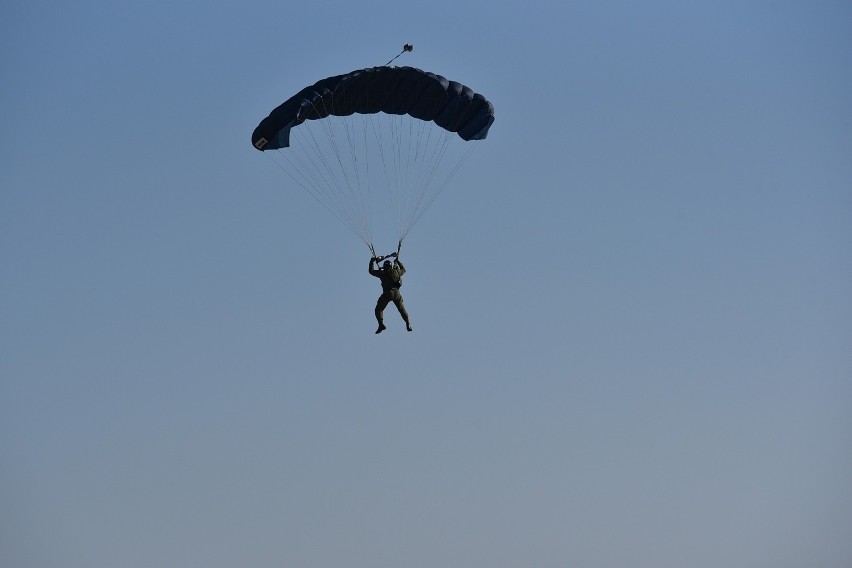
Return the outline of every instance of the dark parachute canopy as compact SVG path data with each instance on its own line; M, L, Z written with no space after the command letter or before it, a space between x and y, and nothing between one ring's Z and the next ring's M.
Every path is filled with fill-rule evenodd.
M252 136L252 143L259 151L288 147L290 129L308 120L320 119L332 115L373 114L381 112L398 115L406 114L419 120L432 121L443 129L456 133L465 141L484 139L494 119L494 107L484 96L459 83L435 74L410 67L374 67L324 79L299 92L275 109L258 125Z
M371 188L376 187L376 171L384 171L386 187L397 219L397 236L400 242L449 181L470 153L470 146L453 159L448 149L452 139L465 142L485 139L494 120L494 107L485 97L462 84L416 68L384 66L364 69L323 79L300 91L276 108L257 126L252 135L252 145L260 151L279 150L285 165L279 164L286 173L340 219L372 249ZM319 137L310 127L315 122L321 125ZM442 162L448 162L445 173L439 173Z

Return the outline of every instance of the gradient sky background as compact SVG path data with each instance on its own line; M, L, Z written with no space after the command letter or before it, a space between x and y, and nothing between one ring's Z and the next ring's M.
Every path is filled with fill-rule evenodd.
M852 52L852 4L844 1L464 2L69 2L33 0L0 8L0 161L0 565L11 568L289 567L825 567L852 567ZM367 248L250 145L251 130L275 105L318 78L384 63L408 41L416 46L400 63L439 73L486 94L496 107L495 127L407 240L405 296L415 330L409 335L391 310L388 333L373 335L378 282L366 273Z

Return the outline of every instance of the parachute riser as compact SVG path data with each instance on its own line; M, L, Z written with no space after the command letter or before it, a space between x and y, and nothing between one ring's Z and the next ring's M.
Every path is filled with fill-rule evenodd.
M398 258L401 250L402 240L398 240L398 247L396 251L385 255L378 255L376 254L374 246L371 244L368 245L372 255L377 261L381 261L387 258Z

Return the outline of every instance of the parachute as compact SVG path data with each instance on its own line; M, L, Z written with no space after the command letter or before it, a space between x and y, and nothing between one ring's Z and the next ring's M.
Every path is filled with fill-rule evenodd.
M439 75L411 67L386 66L359 70L323 79L293 95L261 121L252 134L252 146L268 155L276 155L275 161L288 176L338 218L373 251L373 217L394 217L396 222L396 239L401 244L412 228L447 185L470 154L476 141L485 139L494 119L494 107L485 97L466 86ZM386 196L386 211L377 206L379 192Z

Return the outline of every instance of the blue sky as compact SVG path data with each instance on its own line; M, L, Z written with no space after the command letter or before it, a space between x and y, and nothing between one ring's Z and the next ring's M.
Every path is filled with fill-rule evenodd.
M276 2L29 2L0 9L0 68L3 72L0 199L0 565L19 567L347 566L846 567L852 562L847 529L852 521L852 228L852 6L845 2L777 1L742 2L330 3L297 6ZM290 95L320 78L386 62L406 43L416 47L399 62L442 74L484 92L497 108L493 130L405 242L405 293L414 333L388 311L389 331L375 337L372 309L379 290L362 243L249 145L258 120Z

